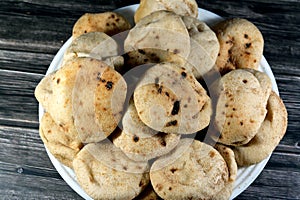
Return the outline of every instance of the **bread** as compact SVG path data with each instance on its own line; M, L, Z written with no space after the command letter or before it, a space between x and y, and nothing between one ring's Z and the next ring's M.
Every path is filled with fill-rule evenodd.
M105 63L112 67L114 67L114 60L119 59L118 55L119 55L118 49L119 47L115 40L110 37L106 34L102 32L89 32L91 33L86 33L81 35L77 38L73 40L69 47L67 49L64 54L63 60L63 64L62 65L70 60L71 60L78 57L87 57L105 61ZM123 61L122 59L121 62ZM123 64L122 62L121 65Z
M130 29L131 27L130 23L122 16L120 14L113 12L105 12L103 13L87 13L81 16L76 22L73 27L72 38L74 39L85 33L94 32L103 32L110 36L112 36L119 33Z
M122 151L115 147L110 141L107 140L100 143L92 143L85 146L77 155L73 162L74 171L78 182L88 195L94 199L132 199L138 195L149 183L149 174L147 173L148 167L147 163L133 162L124 155Z
M60 161L60 162L69 167L72 168L72 162L76 155L84 145L81 142L78 137L78 134L74 126L69 126L60 124L56 124L52 118L48 113L44 113L40 123L39 133L42 140L45 145L54 157Z
M135 108L133 101L131 101L129 106L123 117L122 122L122 126L123 130L113 139L113 143L123 151L127 156L133 160L140 161L146 161L165 154L175 148L178 143L180 139L180 135L169 133L157 132L145 125L140 119Z
M125 52L128 52L141 49L141 50L150 48L173 52L186 59L190 51L190 40L188 32L183 21L181 17L172 12L164 11L157 11L152 13L138 22L130 31L124 43L124 48Z
M250 142L245 145L233 148L235 155L236 160L239 166L247 166L261 162L263 160L269 156L279 143L283 137L286 131L287 127L287 112L282 100L280 98L275 92L272 92L268 100L267 108L268 112L262 124L254 138Z
M134 19L136 23L146 16L156 11L162 10L166 10L171 11L179 15L189 16L197 18L198 14L198 6L196 1L194 0L184 0L186 1L178 0L159 0L161 1L153 0L141 0L138 8L134 16Z
M188 30L190 38L190 44L191 46L189 55L186 61L193 66L192 72L196 78L201 78L214 67L218 54L220 47L218 39L213 31L203 22L197 19L192 17L184 16L182 18L187 30Z
M232 19L229 19L216 24L213 28L218 38L220 45L220 51L216 63L216 68L223 74L233 69L248 68L257 70L262 56L264 43L263 37L261 33L257 27L252 23L245 19L236 18Z
M147 70L143 77L141 77L140 81L134 92L134 100L137 111L140 118L146 125L155 130L167 133L191 134L203 129L209 124L210 118L212 112L210 99L201 85L184 67L181 67L171 63L160 63Z
M150 172L150 179L155 192L164 199L184 200L191 199L214 199L214 196L220 192L226 185L228 178L228 171L227 166L222 156L212 147L204 143L190 139L182 139L178 145L171 153L156 160L151 167Z
M77 58L67 63L54 74L47 76L40 82L35 91L36 97L43 107L52 117L57 124L68 125L75 125L77 132L78 130L79 137L83 143L92 142L98 142L104 139L113 132L120 120L123 109L123 105L126 97L127 88L126 83L120 74L101 61L89 58Z
M248 143L256 134L264 119L267 112L266 108L267 100L271 90L271 81L267 75L261 72L253 71L238 69L239 70L234 70L223 76L217 83L217 95L218 97L216 105L215 124L221 135L215 140L223 144L237 146Z

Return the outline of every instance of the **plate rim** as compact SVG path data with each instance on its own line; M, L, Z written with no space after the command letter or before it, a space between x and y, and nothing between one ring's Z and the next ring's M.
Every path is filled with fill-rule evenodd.
M230 199L234 199L244 191L254 182L264 169L272 154L271 153L268 157L259 163L252 165L247 167L239 168L238 173L242 171L247 170L249 173L239 178L241 183L235 182L233 191ZM46 146L44 145L49 158L51 162L57 171L66 183L79 195L83 198L87 200L92 200L92 198L82 189L77 181L73 170L59 162L50 152ZM45 75L47 75L55 71L61 67L62 59L63 54L70 45L72 41L72 37L70 37L61 47L55 55ZM272 90L279 95L278 87L273 73L269 64L263 55L260 62L260 71L264 71L268 75L271 80L272 84ZM206 9L198 8L199 13L204 13L204 15L209 15L212 23L216 20L220 20L225 19L220 16ZM121 14L128 11L135 11L140 4L129 5L117 9L113 11ZM44 113L44 110L39 102L39 107L38 111L39 117L39 123ZM74 174L73 176L69 173L71 172ZM201 19L200 15L197 19Z

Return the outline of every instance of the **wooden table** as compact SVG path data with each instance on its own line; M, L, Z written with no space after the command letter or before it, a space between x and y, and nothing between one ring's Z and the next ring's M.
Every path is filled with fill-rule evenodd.
M38 133L38 104L33 95L34 90L37 84L43 77L51 61L58 50L66 40L70 37L73 24L81 15L87 12L101 12L111 10L137 2L138 1L118 0L89 1L77 0L68 1L58 0L0 0L0 7L0 199L81 199L64 181L51 164ZM214 12L225 17L241 17L246 18L255 23L263 33L265 40L264 54L270 65L276 78L281 96L285 103L289 114L288 130L284 138L276 149L267 165L261 174L251 186L236 199L300 199L300 87L300 0L259 0L229 1L217 0L215 1L198 1L200 7Z

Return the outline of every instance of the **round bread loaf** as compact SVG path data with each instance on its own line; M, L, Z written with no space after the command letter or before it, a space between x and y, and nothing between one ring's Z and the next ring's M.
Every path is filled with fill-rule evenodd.
M150 179L155 192L164 199L184 200L191 199L214 199L214 196L220 192L225 187L228 180L228 171L226 163L221 155L213 147L198 141L190 139L182 139L176 148L171 153L156 160L151 167L150 172Z
M129 106L123 117L122 122L123 128L122 132L113 139L113 143L123 151L127 156L133 160L140 161L146 161L151 159L165 154L172 150L178 143L180 139L180 135L169 133L157 132L145 125L140 119L138 115L135 107L133 101L131 101Z
M144 74L134 92L134 101L137 112L140 118L146 125L155 130L167 133L191 134L203 129L209 124L212 111L211 106L211 102L206 92L199 82L195 79L193 75L184 68L171 63L161 63L152 67Z
M268 155L269 156L279 143L283 137L286 131L287 127L287 112L285 106L279 96L274 92L272 92L268 100L267 108L268 112L265 119L260 128L255 136L250 142L245 145L233 148L235 155L236 160L239 166L246 166L258 163L265 159Z
M232 194L234 183L236 179L238 169L233 150L230 148L220 144L216 144L215 147L215 148L221 155L224 159L227 165L229 175L228 180L226 185L219 193L215 195L214 199L223 200L228 200Z
M191 47L189 56L188 56L187 61L192 67L193 65L192 72L196 78L200 78L214 67L219 51L220 47L218 39L213 31L204 23L195 18L191 17L184 16L182 18L185 25L189 33L190 39L190 43Z
M213 29L216 33L220 44L220 51L216 62L216 66L219 71L223 74L233 69L246 68L256 69L257 71L262 56L264 43L263 37L261 33L257 27L252 23L245 19L235 18L223 21L213 27Z
M84 145L81 142L78 137L78 134L74 126L68 125L56 124L50 115L46 112L43 116L40 123L39 133L42 140L45 145L54 157L60 161L60 162L69 167L72 168L72 162L76 155Z
M127 91L126 83L120 74L101 61L90 58L76 58L67 63L55 73L47 76L40 82L35 91L35 96L57 124L70 126L74 124L78 133L79 137L83 143L94 142L98 142L104 139L113 132L120 120Z
M194 0L183 0L185 1L179 0L159 0L161 1L153 0L141 0L138 8L134 16L134 19L136 23L146 16L156 11L162 10L166 10L171 11L179 15L189 16L197 18L198 14L198 6L196 1Z
M215 124L221 135L219 138L214 138L219 142L228 145L239 146L247 143L255 136L265 117L267 111L266 109L267 99L271 90L271 82L268 76L262 72L245 70L240 69L238 70L233 70L221 78L217 83L217 92L218 98L216 106Z
M106 34L102 32L89 32L91 33L86 33L81 35L77 38L73 40L69 47L67 49L64 54L63 60L63 64L62 65L70 60L71 60L78 57L87 57L102 60L107 64L112 67L117 64L122 65L123 64L123 60L121 56L117 56L119 55L118 49L118 45L115 40L110 37Z
M78 19L73 27L72 39L73 38L74 39L81 35L85 33L94 32L103 32L110 36L114 35L119 33L130 29L131 27L130 23L122 16L120 14L112 12L105 12L103 13L95 13L97 14L87 13L85 14Z
M186 59L189 54L190 50L190 40L188 32L183 21L181 17L172 12L164 11L163 10L152 13L141 20L131 29L124 43L125 52L128 52L141 49L147 49L147 48L163 50L172 52L181 56Z
M107 140L100 143L95 143L87 144L77 155L73 162L74 171L78 182L88 195L89 195L94 199L132 199L140 194L149 182L149 174L147 173L148 167L147 163L135 162L126 157L122 151L114 146L110 141Z

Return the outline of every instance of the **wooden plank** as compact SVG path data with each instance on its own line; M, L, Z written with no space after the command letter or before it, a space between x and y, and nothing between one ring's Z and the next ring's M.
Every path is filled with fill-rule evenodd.
M65 181L58 177L58 173L55 177L43 176L35 174L27 174L24 172L28 169L20 170L19 166L10 165L12 166L5 165L8 169L10 168L19 170L19 172L11 172L7 170L5 171L1 170L0 179L1 185L6 187L0 187L1 199L7 200L18 199L49 199L53 200L58 199L83 199L72 190L65 182ZM48 172L45 170L43 170L43 173Z
M49 54L32 52L28 52L12 50L1 50L0 53L0 69L14 71L19 71L33 73L41 74L45 74L50 64L54 57L54 55L53 54Z
M21 72L2 70L0 69L0 124L5 125L9 125L9 124L22 126L22 124L26 127L33 127L37 128L38 122L38 118L37 114L38 110L38 104L34 96L34 90L39 81L42 79L43 75Z

